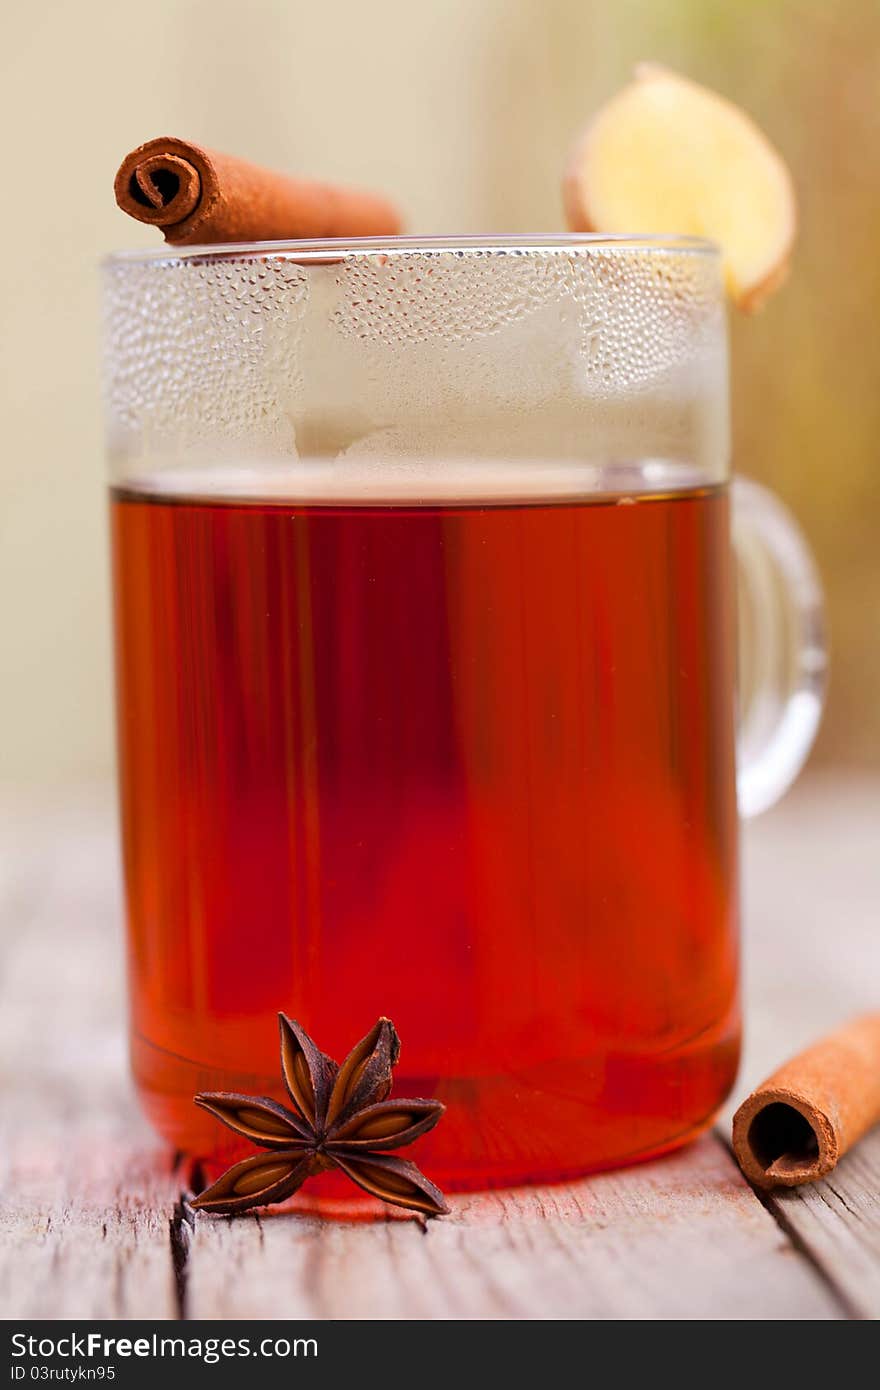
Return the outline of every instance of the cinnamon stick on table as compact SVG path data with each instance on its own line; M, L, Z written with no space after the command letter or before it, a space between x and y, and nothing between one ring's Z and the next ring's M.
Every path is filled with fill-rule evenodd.
M846 1151L870 1128L880 1120L880 1014L870 1014L854 1020L818 1042L779 1068L743 1102L733 1119L733 1150L746 1177L759 1187L795 1186L827 1175Z
M115 193L119 207L137 220L160 227L167 241L177 245L251 241L310 239L396 235L401 229L400 212L382 195L292 177L171 137L163 137L144 143L125 157L115 178Z

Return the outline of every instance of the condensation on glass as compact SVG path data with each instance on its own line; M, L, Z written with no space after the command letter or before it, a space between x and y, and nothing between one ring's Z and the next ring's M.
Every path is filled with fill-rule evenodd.
M310 247L118 257L105 265L109 441L113 479L163 488L352 501L466 496L481 499L591 494L720 481L728 467L726 336L717 257L697 241L608 241L571 238L532 244L466 242Z

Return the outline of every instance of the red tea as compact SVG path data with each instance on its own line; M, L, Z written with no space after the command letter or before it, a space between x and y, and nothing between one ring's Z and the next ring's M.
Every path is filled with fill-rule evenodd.
M732 1082L738 1045L732 608L727 491L713 488L617 501L506 505L329 506L185 499L118 491L113 502L121 785L135 1075L148 1114L176 1147L226 1160L231 1137L191 1104L198 1088L281 1094L275 1012L298 1018L325 1050L340 1058L382 1013L393 1018L403 1040L396 1093L440 1097L449 1113L413 1156L438 1183L463 1186L562 1176L643 1157L676 1145L708 1123Z

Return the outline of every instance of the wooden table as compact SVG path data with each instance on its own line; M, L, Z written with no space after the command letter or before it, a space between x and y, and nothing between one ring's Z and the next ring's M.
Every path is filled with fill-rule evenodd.
M880 1128L862 1143L825 1182L760 1200L745 1183L728 1152L729 1112L748 1087L793 1049L856 1008L877 1007L880 996L880 780L813 777L745 834L747 1050L739 1086L716 1130L672 1158L570 1184L456 1197L452 1217L428 1226L375 1209L350 1220L323 1220L304 1194L291 1214L231 1222L198 1217L190 1210L171 1161L138 1116L129 1092L125 1062L118 872L112 799L105 793L53 799L7 798L0 822L0 1062L4 1094L0 1119L0 1317L89 1318L351 1317L356 1318L842 1318L880 1315Z

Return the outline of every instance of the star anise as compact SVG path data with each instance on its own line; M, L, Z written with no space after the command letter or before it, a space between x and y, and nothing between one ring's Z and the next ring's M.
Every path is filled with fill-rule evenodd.
M411 1163L386 1152L408 1144L434 1127L446 1109L439 1101L423 1099L387 1099L392 1085L392 1070L399 1057L400 1041L391 1021L383 1017L351 1051L341 1067L319 1049L300 1025L279 1013L282 1076L294 1109L288 1109L270 1098L232 1093L199 1093L193 1099L232 1130L266 1151L235 1164L192 1202L195 1209L228 1215L286 1200L312 1175L337 1167L365 1191L390 1203L434 1216L449 1212L443 1194Z

